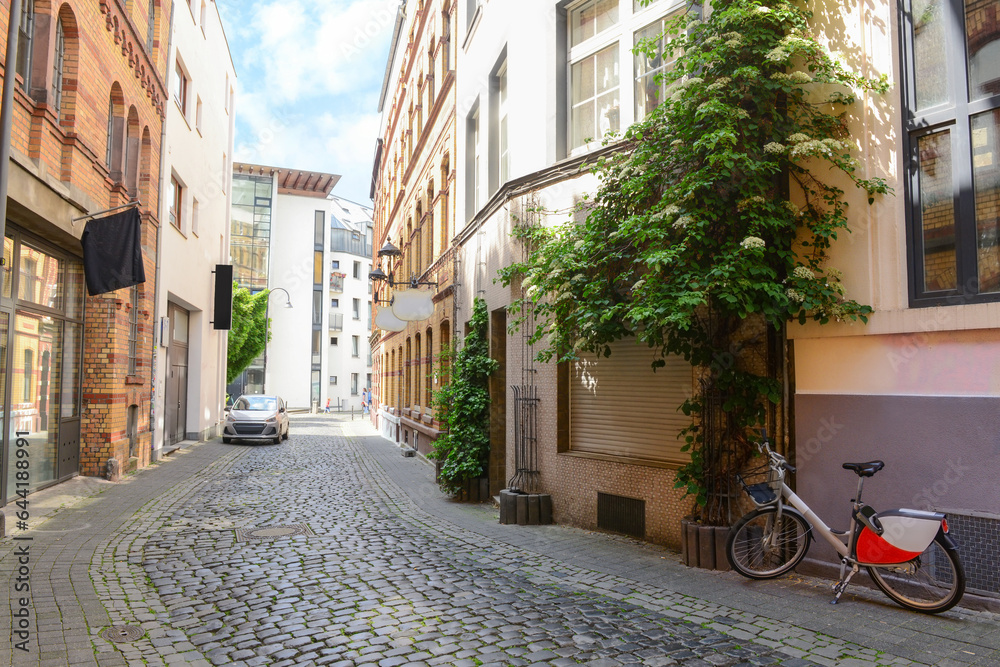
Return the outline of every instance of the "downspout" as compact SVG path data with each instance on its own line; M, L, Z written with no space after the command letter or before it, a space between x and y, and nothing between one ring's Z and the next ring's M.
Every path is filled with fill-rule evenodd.
M164 220L162 194L164 190L165 170L167 163L167 152L165 148L167 124L166 112L161 125L159 179L157 185L157 246L156 250L155 291L153 315L152 358L154 362L152 368L151 386L152 392L149 409L149 417L152 451L156 451L156 436L159 431L162 450L163 428L157 428L155 420L155 405L158 400L163 404L165 412L165 389L163 396L157 396L157 352L162 346L160 322L161 315L159 303L162 286L161 280L163 257L162 234L162 224ZM169 97L171 69L169 64L173 56L172 52L175 3L172 3L170 11L167 50L167 73L168 109L171 101ZM164 369L168 365L164 359Z

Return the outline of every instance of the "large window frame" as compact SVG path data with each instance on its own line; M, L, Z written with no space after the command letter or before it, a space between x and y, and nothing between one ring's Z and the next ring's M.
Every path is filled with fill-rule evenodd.
M958 0L939 0L935 16L935 3L924 0L904 0L899 6L903 83L903 153L905 173L909 299L911 307L952 305L1000 301L1000 215L978 219L977 197L984 180L993 180L992 188L1000 187L1000 173L997 160L1000 147L1000 78L995 78L973 91L970 79L986 68L975 67L975 56L989 47L994 54L1000 53L1000 33L970 39L966 32L966 11L977 3ZM976 127L985 118L987 125Z
M581 0L566 4L562 40L565 45L565 89L566 147L569 155L578 155L599 147L607 132L620 133L652 109L636 103L636 88L648 78L663 71L669 63L648 61L642 56L636 56L631 52L643 35L655 25L662 26L664 20L689 10L684 0L655 0L644 7L635 0ZM613 74L612 79L599 86L602 72Z

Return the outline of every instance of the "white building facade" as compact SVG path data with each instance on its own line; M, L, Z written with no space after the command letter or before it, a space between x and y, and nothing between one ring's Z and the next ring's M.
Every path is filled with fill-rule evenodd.
M201 3L197 11L190 3L178 3L174 8L170 42L168 87L171 97L166 115L160 186L161 200L156 315L154 457L182 440L201 440L217 436L224 416L227 331L214 329L215 266L229 264L231 167L235 122L234 104L236 75L221 19L215 1Z
M271 290L268 307L271 339L260 362L262 385L248 386L244 391L280 395L292 409L310 409L361 412L362 391L371 384L371 359L368 342L372 304L368 276L371 266L372 225L371 209L330 194L340 176L316 172L239 165L243 174L268 175L273 181L272 199L269 208L270 229L266 252L266 287Z

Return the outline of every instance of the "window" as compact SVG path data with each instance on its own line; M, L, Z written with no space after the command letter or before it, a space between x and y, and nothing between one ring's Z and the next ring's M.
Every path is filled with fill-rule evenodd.
M314 246L318 246L322 249L325 230L325 211L321 210L316 210L314 213Z
M186 118L187 111L188 79L179 60L175 63L175 75L173 93L174 99L183 114Z
M330 379L329 384L332 385L337 385L337 376L330 376Z
M128 314L128 375L136 375L138 363L138 326L139 292L138 285L133 285L130 289L130 294L131 302Z
M114 124L115 108L114 97L109 98L108 118L106 140L106 148L105 165L110 171L112 167L112 161L114 142Z
M333 346L338 346L339 342L338 341L338 337L335 336L330 338L330 345Z
M352 315L353 319L358 320L360 319L360 300L355 298L356 299L352 299Z
M51 91L54 108L57 114L60 112L62 104L64 67L65 62L66 46L65 36L63 22L61 19L56 19L56 31L53 58L53 68L51 86Z
M197 199L193 198L192 201L191 232L197 236L199 232L199 203Z
M352 336L352 356L356 358L360 356L360 336Z
M339 260L332 260L331 263L331 270L336 270L340 268L340 264Z
M357 261L353 261L353 276L356 280L361 278L361 262Z
M25 349L23 355L23 387L22 398L24 403L31 403L33 398L34 374L34 365L33 367L34 351L31 349Z
M591 142L599 142L609 132L616 133L643 117L662 101L662 83L655 78L673 62L661 57L648 58L644 55L632 55L632 49L643 39L654 40L662 33L664 22L685 10L682 3L659 1L644 7L638 2L620 3L616 0L587 0L569 9L567 15L568 125L568 139L570 151L581 150ZM632 63L633 85L628 85L629 70L627 63Z
M24 0L21 6L21 13L19 25L19 38L15 72L23 78L23 90L30 91L31 83L31 66L34 30L34 0Z
M322 285L323 279L323 270L322 266L323 262L323 250L314 250L314 260L313 283L317 286Z
M909 113L906 122L907 177L911 252L910 269L912 305L927 305L1000 299L1000 212L996 204L1000 183L1000 25L996 23L997 2L910 0L901 4L904 62L906 73L905 104Z
M478 103L468 117L466 133L467 140L466 151L466 170L467 174L466 189L466 212L468 220L473 218L480 208L480 148L479 144L480 134L480 117Z
M339 300L338 298L335 298L331 299L331 308L339 308Z
M358 391L359 375L358 373L351 373L351 395L353 396L358 395Z
M178 181L176 176L171 176L170 187L170 204L169 215L170 223L175 226L178 230L182 230L182 215L183 193L184 188Z
M506 64L505 62L497 76L498 115L499 167L500 184L506 183L509 179L510 171L509 137L508 120L507 85L508 81Z
M635 87L634 96L634 118L636 122L644 118L647 114L658 106L664 97L665 83L657 79L658 75L669 69L676 57L669 54L665 57L663 53L663 40L658 37L663 33L666 21L671 17L661 17L660 19L636 32L634 36L634 43L638 44L642 40L655 40L658 56L651 58L643 54L634 54Z
M155 0L149 0L147 16L148 20L146 43L146 52L152 55L155 37Z

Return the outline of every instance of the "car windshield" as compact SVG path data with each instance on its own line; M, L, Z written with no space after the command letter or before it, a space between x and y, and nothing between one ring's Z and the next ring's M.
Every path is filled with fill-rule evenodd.
M277 404L276 399L272 397L252 396L248 397L242 397L234 404L233 409L238 410L265 411L275 411Z

